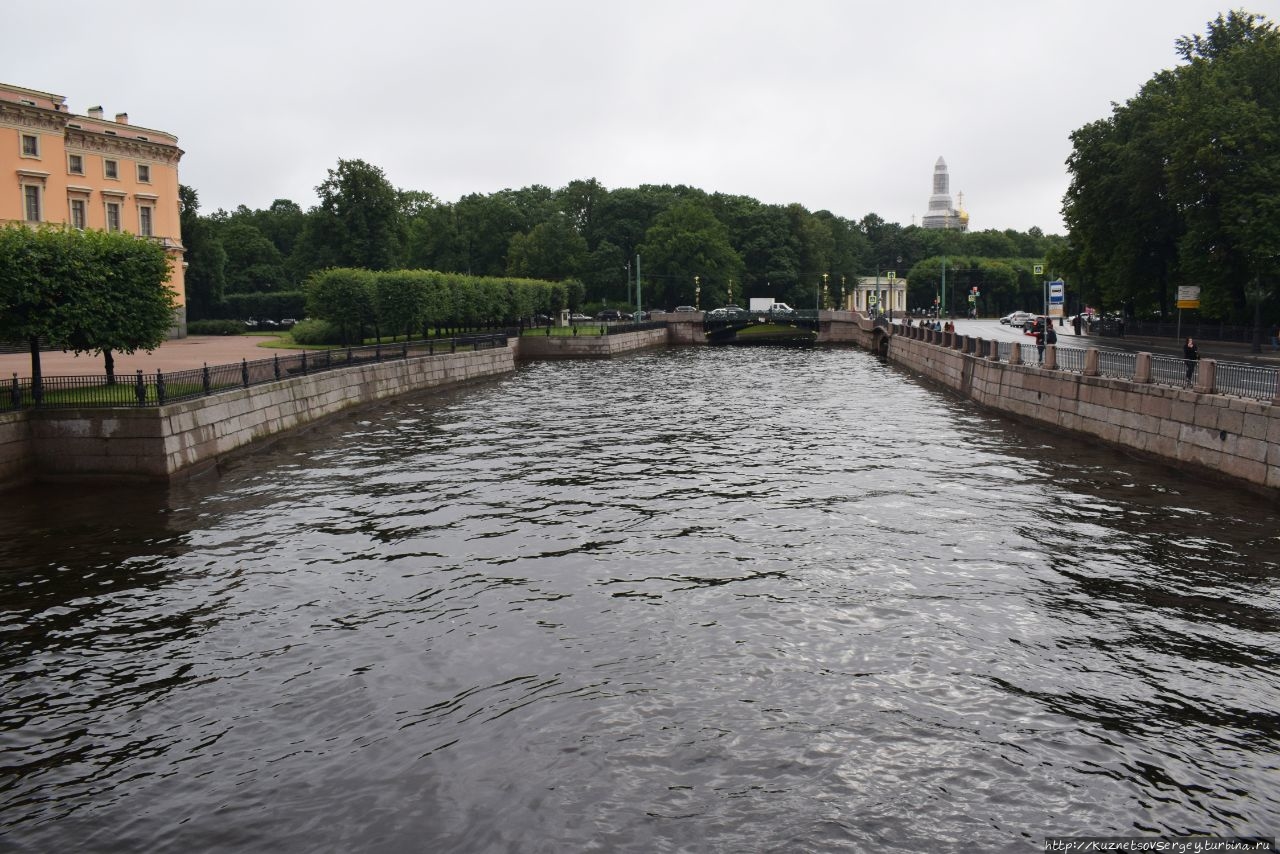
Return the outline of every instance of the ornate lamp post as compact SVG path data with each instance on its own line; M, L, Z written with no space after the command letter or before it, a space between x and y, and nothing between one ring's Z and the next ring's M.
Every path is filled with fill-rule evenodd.
M828 284L829 274L825 273L822 276L823 281L822 292L822 297L821 301L823 306L828 305Z
M695 283L695 308L700 311L700 276L695 275L694 279Z

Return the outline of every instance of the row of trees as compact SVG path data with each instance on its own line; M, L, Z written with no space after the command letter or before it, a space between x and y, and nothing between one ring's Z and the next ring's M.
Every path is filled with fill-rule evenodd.
M497 326L539 314L549 315L570 302L571 284L522 279L478 277L418 270L374 271L357 268L331 268L314 274L307 282L306 299L309 317L328 322L339 330L343 344L361 341L365 328L372 328L379 338L383 335L425 336L449 328Z
M1068 166L1072 178L1063 208L1070 235L1053 257L1058 268L1068 272L1095 302L1124 309L1129 315L1172 314L1179 285L1200 285L1203 313L1209 317L1261 327L1264 315L1275 318L1280 267L1280 31L1263 17L1237 10L1210 22L1205 35L1179 38L1176 47L1185 64L1158 73L1128 102L1114 106L1111 115L1075 131Z
M47 226L36 228L12 223L0 229L0 341L27 342L32 353L32 378L40 377L39 353L42 340L53 349L104 355L108 380L114 382L113 353L153 349L163 341L174 324L175 293L166 286L170 270L166 251L156 242L126 234Z
M811 212L799 204L769 205L749 197L706 192L687 186L652 185L608 190L593 179L574 181L556 191L542 186L465 196L454 204L440 201L425 192L396 190L379 168L357 160L342 160L317 189L319 203L306 212L293 201L278 200L267 209L200 214L196 192L183 187L183 233L190 265L187 278L190 317L232 316L241 301L233 295L260 292L295 295L312 273L334 266L372 270L427 269L481 276L581 282L581 301L592 305L633 303L634 257L641 255L645 306L667 308L694 300L695 275L699 278L703 305L720 305L730 297L769 296L799 305L813 305L815 286L825 273L831 283L890 270L912 278L917 264L943 255L1004 261L1016 283L1004 297L1009 308L1021 307L1022 270L1030 277L1030 258L1039 261L1063 239L1045 236L1037 229L975 232L934 231L888 223L872 213L855 222L825 211ZM921 282L922 304L932 305L938 282ZM569 308L583 309L571 291ZM1001 275L988 279L995 294ZM1026 286L1038 294L1038 282Z

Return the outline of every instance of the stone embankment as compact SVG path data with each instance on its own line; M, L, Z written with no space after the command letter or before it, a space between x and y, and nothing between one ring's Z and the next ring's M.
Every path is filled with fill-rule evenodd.
M1047 347L1043 366L999 362L996 342L960 335L939 333L915 327L888 338L888 359L988 408L1024 420L1094 438L1146 456L1192 468L1214 477L1233 479L1268 491L1280 489L1280 400L1258 401L1214 393L1215 361L1201 360L1194 388L1174 388L1150 384L1150 354L1139 354L1135 381L1097 376L1097 350L1087 350L1083 373L1057 370L1054 347ZM869 343L873 330L863 327Z

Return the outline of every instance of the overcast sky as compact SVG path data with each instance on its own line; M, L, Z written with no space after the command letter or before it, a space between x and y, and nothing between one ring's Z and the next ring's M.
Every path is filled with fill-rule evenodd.
M1072 131L1109 113L1159 70L1177 65L1174 43L1179 36L1203 33L1209 21L1234 6L1211 0L878 0L722 0L556 0L552 2L400 0L176 3L74 1L7 3L0 81L66 96L72 113L102 104L108 117L127 111L132 123L177 134L182 149L181 180L199 192L202 210L266 207L279 197L312 207L316 188L341 157L380 166L394 185L453 201L463 195L594 177L610 189L646 184L682 184L859 219L870 212L907 226L926 213L935 159L947 159L953 195L963 192L972 227L1064 232L1060 212ZM1277 21L1279 0L1256 0L1240 6Z

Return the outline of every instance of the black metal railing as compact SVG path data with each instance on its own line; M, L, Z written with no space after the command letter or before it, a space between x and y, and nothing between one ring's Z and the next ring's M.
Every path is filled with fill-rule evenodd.
M436 339L324 350L274 356L270 358L177 371L157 371L151 375L139 369L134 376L119 377L111 384L104 375L43 377L38 383L14 374L0 398L0 412L32 408L77 408L158 406L298 376L368 364L442 354L507 347L507 333L483 333Z

